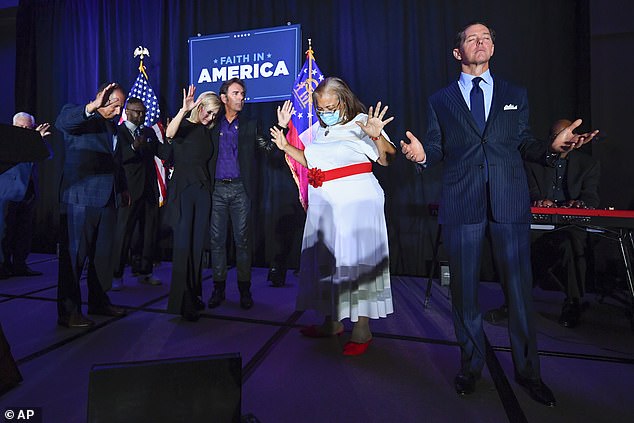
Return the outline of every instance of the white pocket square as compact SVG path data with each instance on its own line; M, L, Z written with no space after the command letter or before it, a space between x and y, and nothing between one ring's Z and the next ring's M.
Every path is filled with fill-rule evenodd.
M508 104L504 106L504 107L505 112L507 110L517 110L517 105L512 104Z

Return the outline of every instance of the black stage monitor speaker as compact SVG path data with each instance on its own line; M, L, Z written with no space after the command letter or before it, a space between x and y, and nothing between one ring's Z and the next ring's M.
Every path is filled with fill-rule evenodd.
M0 326L0 396L19 384L23 380L10 350L10 346L4 335L1 325Z
M94 365L90 373L88 407L88 423L132 423L155 422L175 423L212 422L216 423L231 422L241 422L241 356L237 353L229 354L137 362L102 364Z

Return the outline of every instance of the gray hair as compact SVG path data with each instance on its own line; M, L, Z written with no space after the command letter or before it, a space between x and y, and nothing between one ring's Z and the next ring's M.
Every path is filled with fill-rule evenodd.
M13 117L13 125L16 125L18 119L22 118L25 119L29 119L31 122L32 127L35 127L35 119L32 115L25 112L17 112Z

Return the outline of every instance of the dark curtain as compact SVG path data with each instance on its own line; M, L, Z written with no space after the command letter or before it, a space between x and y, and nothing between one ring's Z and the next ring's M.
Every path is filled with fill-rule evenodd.
M425 132L426 97L458 77L459 66L451 54L455 32L467 21L484 20L497 30L496 49L492 64L493 73L529 88L532 124L536 137L544 136L551 121L589 110L589 99L586 91L589 75L577 66L578 53L586 48L587 15L586 1L486 0L476 2L464 0L322 0L318 1L260 0L202 1L150 0L22 0L19 5L17 23L16 107L34 112L40 122L53 121L66 102L86 103L92 99L100 82L117 81L128 88L138 73L138 63L131 55L137 45L148 47L151 56L145 60L151 85L159 94L163 118L174 115L181 105L181 89L188 84L188 37L280 25L301 23L304 51L310 37L318 65L325 74L343 77L367 106L379 100L390 106L390 113L396 117L386 130L396 144L408 129L421 137ZM438 201L440 168L427 170L418 176L413 165L400 157L387 169L376 165L375 174L385 190L392 272L397 274L426 275L437 220L428 213L427 205ZM254 265L267 265L275 246L274 231L277 216L294 212L297 193L287 168L279 157L262 156L259 165L259 189L254 204L255 228ZM57 233L58 183L63 161L62 138L57 133L51 138L56 156L41 166L42 192L38 209L35 245L43 251L54 251ZM245 113L259 118L265 127L275 122L275 109L280 103L248 104ZM280 224L298 224L302 220L295 217Z

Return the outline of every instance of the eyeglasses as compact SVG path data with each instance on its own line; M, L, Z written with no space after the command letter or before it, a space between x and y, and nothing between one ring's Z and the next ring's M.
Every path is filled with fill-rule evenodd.
M336 112L337 112L340 102L337 103L337 104L333 106L333 105L326 106L325 108L317 108L317 112L319 116L327 116L332 115Z

